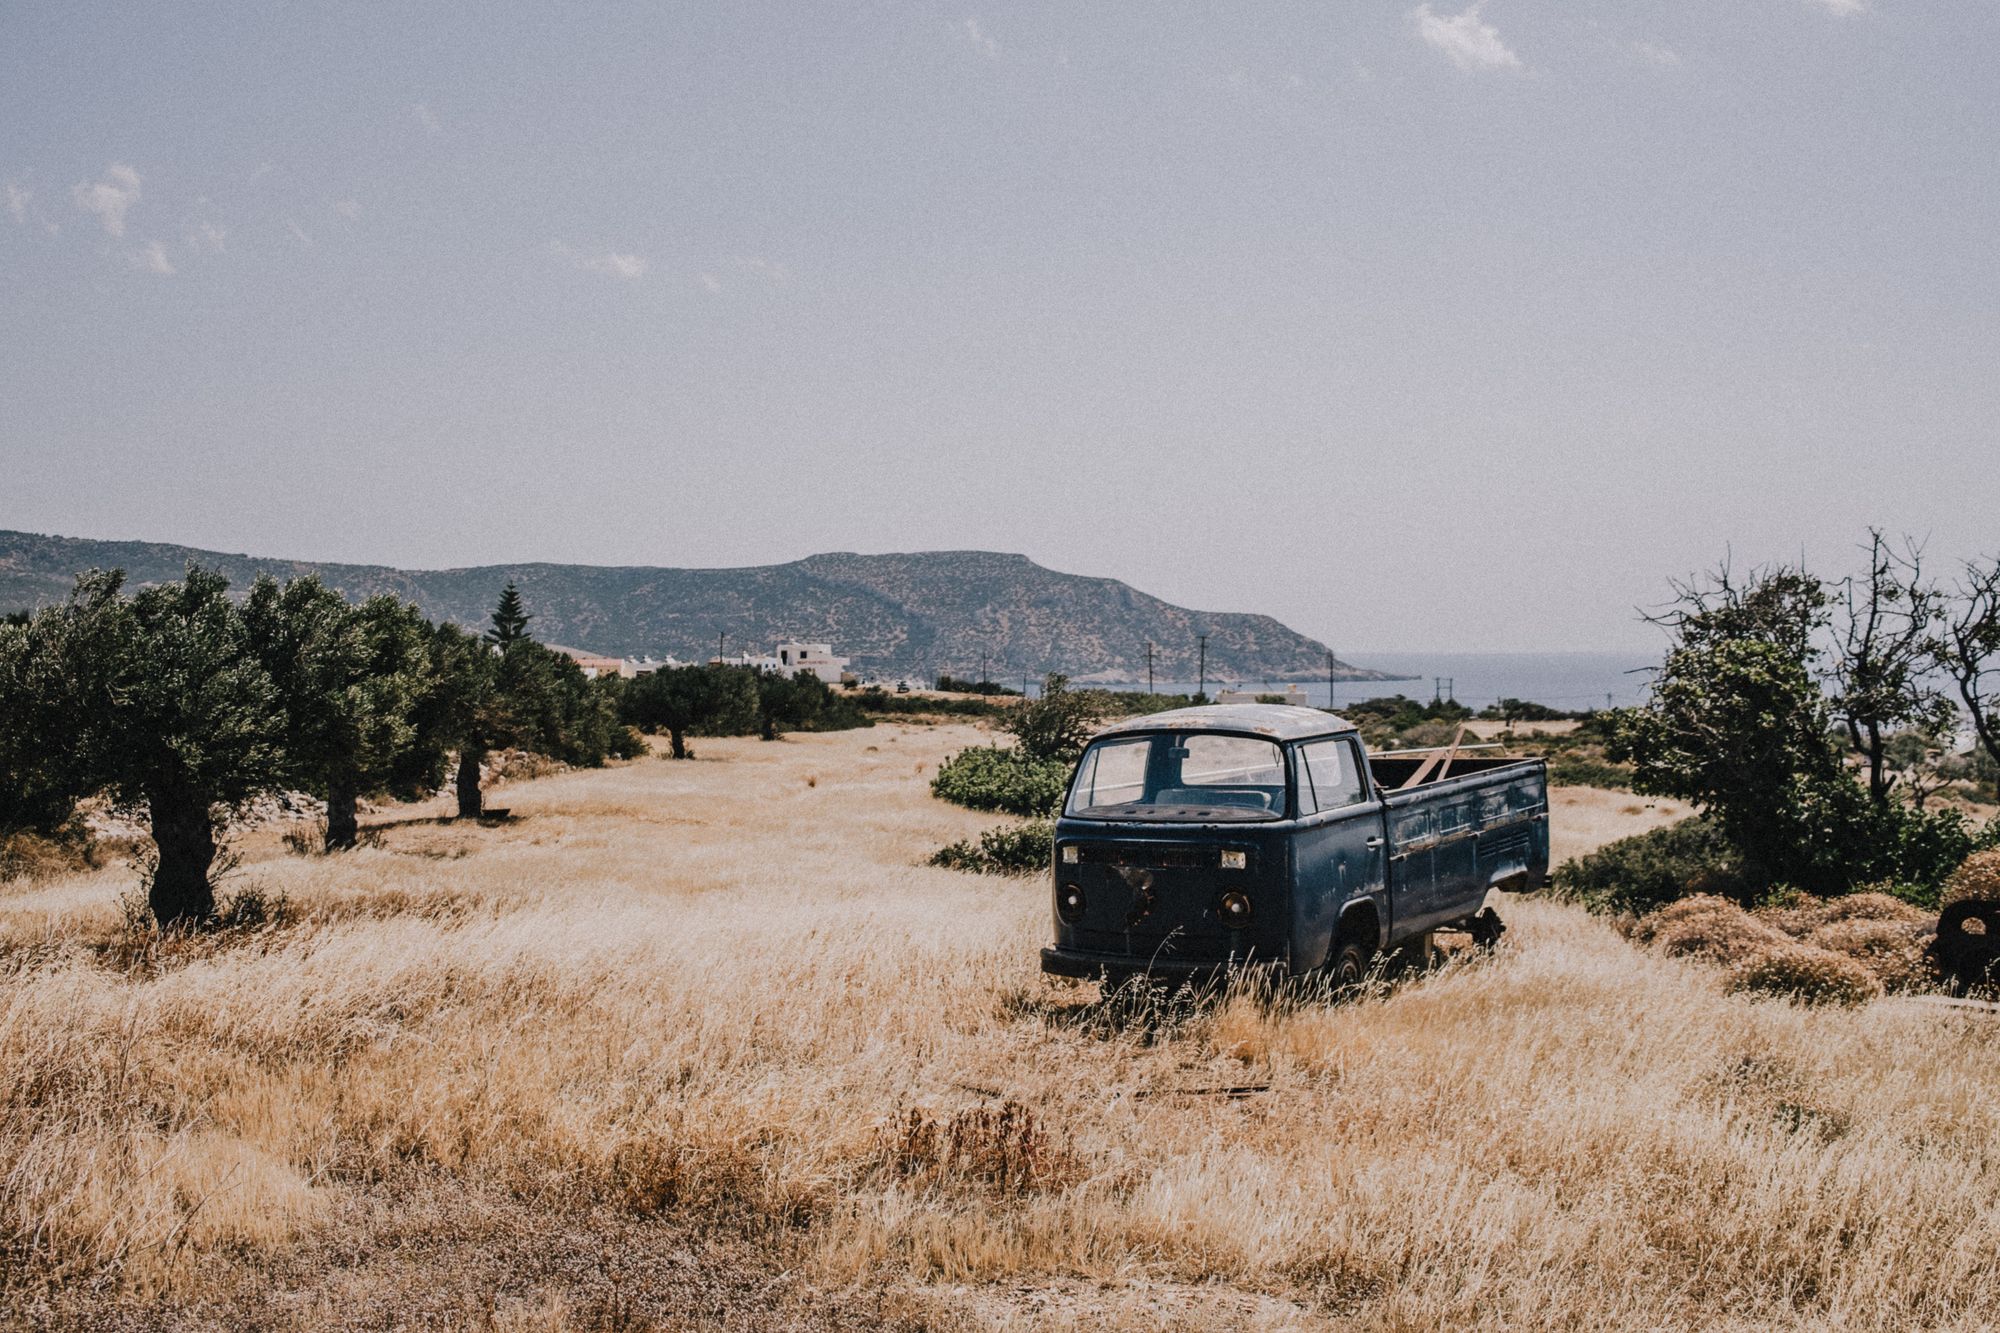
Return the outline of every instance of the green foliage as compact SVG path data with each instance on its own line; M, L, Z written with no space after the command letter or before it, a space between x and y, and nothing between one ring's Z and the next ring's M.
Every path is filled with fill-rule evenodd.
M734 667L694 665L662 669L637 678L625 689L622 714L627 722L649 732L665 731L670 737L672 758L681 759L693 757L686 743L689 734L742 734L755 728L759 698L753 673Z
M1548 776L1550 783L1555 785L1584 786L1613 790L1631 790L1634 775L1629 767L1575 755L1562 755L1551 759Z
M395 779L403 752L418 739L412 720L426 665L426 624L412 606L381 596L357 608L311 575L280 586L274 579L258 579L243 610L252 650L273 682L284 723L283 745L288 783L322 796L328 803L326 845L329 850L353 846L357 836L355 814L358 797L383 794Z
M989 680L977 682L940 673L935 688L941 692L974 694L978 695L1020 697L1021 692Z
M1758 886L1746 875L1741 857L1715 818L1699 816L1612 843L1589 855L1563 863L1554 876L1557 892L1596 911L1644 914L1674 900L1697 894L1711 894L1741 902L1753 901Z
M1016 707L1001 722L1002 728L1016 737L1019 749L1031 759L1072 765L1080 756L1100 717L1100 704L1092 693L1071 692L1065 676L1051 673L1045 679L1041 696Z
M1142 691L1121 691L1096 689L1074 691L1078 697L1088 700L1099 717L1127 717L1196 706L1198 698L1194 695L1149 693Z
M869 686L844 696L865 713L899 716L942 715L952 716L995 717L1002 715L1011 706L986 698L942 698L926 695L892 693L878 686Z
M526 626L532 617L525 612L523 601L515 584L510 581L505 587L490 618L491 628L484 636L489 643L503 651L515 644L528 638Z
M86 574L61 612L64 662L79 711L74 720L76 759L85 790L106 792L123 803L147 805L158 859L149 890L150 909L162 925L208 920L214 910L211 869L217 857L220 816L254 796L277 788L285 781L284 722L271 679L252 651L248 629L221 576L191 567L184 578L123 597L121 574Z
M1568 712L1537 703L1506 697L1480 711L1477 716L1485 720L1500 720L1510 726L1517 721L1540 722L1562 720L1576 720L1588 715L1583 713Z
M959 753L940 767L931 784L931 793L941 799L975 810L1003 812L1028 817L1047 817L1057 812L1066 791L1071 768L1067 762L1037 759L1018 748L973 747Z
M999 826L981 833L976 841L966 840L950 844L933 854L929 863L940 867L977 873L1021 876L1046 872L1053 862L1054 824L1046 820L1032 820L1024 824Z
M53 834L70 822L77 801L91 790L95 778L89 755L95 744L94 715L85 703L96 700L96 673L107 661L120 627L105 613L104 602L116 596L115 576L91 576L92 582L81 581L67 603L0 626L0 842L15 834ZM85 663L96 665L90 672L75 669Z
M1710 812L1764 883L1789 882L1823 893L1886 875L1870 873L1865 796L1846 773L1833 736L1830 705L1813 672L1819 656L1813 638L1827 621L1827 595L1817 580L1800 571L1781 569L1760 575L1745 589L1723 582L1716 591L1688 593L1689 607L1670 622L1676 636L1645 708L1622 710L1614 720L1610 755L1634 764L1634 791L1690 800Z
M790 676L774 672L757 672L759 735L770 741L787 730L832 731L869 727L873 724L852 700L834 691L811 670L802 670Z

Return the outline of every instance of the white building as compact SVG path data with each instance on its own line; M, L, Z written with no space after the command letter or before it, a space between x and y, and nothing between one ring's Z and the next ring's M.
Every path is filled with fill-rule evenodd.
M777 644L772 655L743 654L733 657L711 659L730 665L739 665L762 671L778 672L789 676L801 671L810 671L826 684L835 685L843 682L850 659L834 655L830 644L787 641Z

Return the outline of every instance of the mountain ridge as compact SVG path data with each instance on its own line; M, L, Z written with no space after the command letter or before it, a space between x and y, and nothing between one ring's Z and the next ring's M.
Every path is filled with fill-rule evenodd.
M261 573L283 578L313 573L352 599L387 593L416 603L427 616L478 627L506 581L515 581L528 605L537 637L617 656L668 655L702 661L716 652L766 651L780 638L830 642L861 671L885 676L988 673L1003 679L1058 669L1078 680L1120 682L1146 679L1145 644L1154 644L1154 677L1161 681L1194 680L1198 667L1197 634L1207 633L1210 680L1318 680L1327 677L1327 648L1269 616L1182 608L1115 579L1054 571L1019 553L962 550L881 554L827 552L780 564L698 569L639 565L605 566L539 561L428 570L254 556L155 542L102 540L0 530L0 612L60 602L79 573L91 568L123 568L134 586L178 578L190 561L217 570L240 590ZM1335 671L1341 680L1385 680L1393 677L1340 662Z

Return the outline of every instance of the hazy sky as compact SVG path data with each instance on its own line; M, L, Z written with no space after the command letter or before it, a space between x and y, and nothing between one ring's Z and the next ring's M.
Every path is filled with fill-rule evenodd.
M275 555L433 566L525 560L740 566L831 550L1004 549L1205 608L1269 612L1342 648L1614 648L1655 642L1630 609L1724 552L1840 564L1871 522L1925 535L1941 560L2000 547L2000 5L1991 0L1510 0L1335 4L91 5L7 2L0 20L0 527L171 541Z

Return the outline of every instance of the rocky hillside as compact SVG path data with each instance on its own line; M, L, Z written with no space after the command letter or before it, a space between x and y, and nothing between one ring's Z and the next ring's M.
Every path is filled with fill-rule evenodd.
M782 565L734 569L687 569L530 564L431 571L270 559L152 543L99 541L0 531L0 612L61 600L78 571L122 567L135 585L178 577L190 561L218 570L241 588L262 572L284 577L313 572L353 599L386 592L415 602L428 616L481 626L503 584L515 581L534 617L530 630L542 639L611 654L707 658L723 634L729 651L766 650L781 637L831 642L862 670L887 676L978 673L983 654L996 680L1055 669L1092 680L1144 680L1146 643L1156 644L1155 675L1160 682L1195 679L1197 634L1206 632L1210 678L1247 680L1324 679L1326 647L1263 615L1189 611L1114 580L1058 573L1017 555L970 551L882 555L826 554ZM1382 679L1381 674L1342 664L1341 679Z

